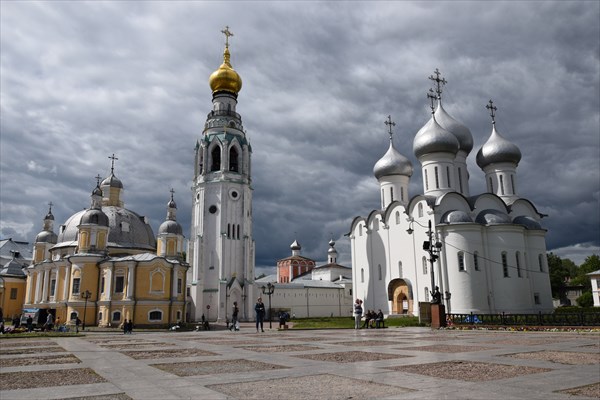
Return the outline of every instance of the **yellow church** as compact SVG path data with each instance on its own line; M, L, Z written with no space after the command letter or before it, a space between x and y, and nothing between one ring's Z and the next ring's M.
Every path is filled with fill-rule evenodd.
M91 195L90 207L74 214L54 232L54 218L51 207L44 219L43 229L35 238L32 263L27 269L27 282L24 309L37 309L38 324L45 323L48 313L53 315L55 322L72 323L78 318L87 326L121 327L125 320L131 320L136 327L167 326L183 321L185 316L186 274L189 267L185 261L184 238L181 225L176 220L176 206L171 189L171 197L167 204L166 220L160 225L156 238L146 218L124 207L122 182L114 175L114 154L110 175L100 183L100 175Z

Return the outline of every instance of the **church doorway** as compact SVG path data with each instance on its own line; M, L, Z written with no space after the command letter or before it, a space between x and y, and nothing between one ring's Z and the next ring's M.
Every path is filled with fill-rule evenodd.
M409 282L403 279L393 279L388 286L388 298L392 303L392 314L409 315L413 315L413 305L412 288Z

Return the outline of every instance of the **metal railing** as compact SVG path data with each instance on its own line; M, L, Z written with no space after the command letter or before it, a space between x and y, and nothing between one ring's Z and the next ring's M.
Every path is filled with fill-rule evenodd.
M505 313L497 314L483 314L479 313L459 314L447 314L447 323L454 325L485 325L512 326L516 325L521 326L600 326L600 311L596 312L587 312L560 313L544 314L540 312L537 314L509 314Z

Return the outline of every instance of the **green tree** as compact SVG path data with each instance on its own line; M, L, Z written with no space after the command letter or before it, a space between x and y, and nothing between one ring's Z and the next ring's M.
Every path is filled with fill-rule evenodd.
M549 271L551 285L551 289L553 298L561 298L565 284L565 280L570 277L570 274L568 266L564 264L562 259L558 256L551 252L547 254L547 260Z
M576 299L576 302L579 307L593 307L594 304L593 300L593 296L591 291L589 291L584 293Z
M582 264L578 267L576 276L572 279L571 283L574 285L584 285L584 292L591 292L591 281L588 275L586 274L600 270L600 257L595 254L594 255L588 256Z

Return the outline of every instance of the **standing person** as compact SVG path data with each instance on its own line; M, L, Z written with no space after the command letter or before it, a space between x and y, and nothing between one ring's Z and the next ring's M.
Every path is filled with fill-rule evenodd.
M45 327L47 331L51 331L53 327L54 322L54 318L52 314L50 313L48 313L45 325Z
M236 301L235 300L233 304L232 319L232 323L229 329L230 331L233 330L237 331L239 330L238 319L239 309Z
M127 324L127 332L128 334L132 334L133 328L133 322L130 318Z
M256 323L256 331L258 332L259 328L259 324L260 326L261 332L264 332L263 325L264 318L265 312L265 307L262 301L262 297L258 297L256 305L255 303Z
M129 329L129 324L127 319L125 319L123 325L123 330L124 334L127 334Z
M355 329L360 329L360 324L362 317L363 312L362 305L362 300L358 299L357 298L354 305L355 325Z
M76 333L79 333L79 326L81 325L81 321L77 316L75 322L76 329Z
M27 332L32 332L33 330L33 319L31 315L30 314L26 320L27 328Z

